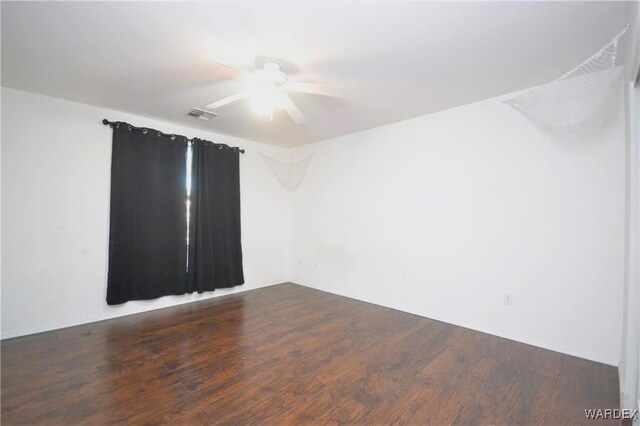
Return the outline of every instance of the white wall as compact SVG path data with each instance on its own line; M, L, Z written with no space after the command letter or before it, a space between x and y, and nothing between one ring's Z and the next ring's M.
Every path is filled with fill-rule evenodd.
M3 88L2 93L2 279L2 337L5 338L89 322L250 289L286 280L287 231L289 224L288 193L282 190L258 154L257 150L274 155L281 155L281 149L133 115L10 89ZM170 296L150 301L136 301L117 306L108 306L105 301L107 264L110 173L111 129L100 122L104 118L115 121L127 121L138 126L152 127L166 132L199 137L245 148L247 152L241 158L241 180L243 249L246 282L243 286L199 295Z
M294 282L593 360L617 366L620 355L624 270L625 196L625 149L624 110L621 104L609 125L598 134L557 138L536 127L529 119L497 98L317 143L296 150L297 157L316 151L309 175L292 199L292 248L291 277ZM512 306L503 305L503 295L512 294Z

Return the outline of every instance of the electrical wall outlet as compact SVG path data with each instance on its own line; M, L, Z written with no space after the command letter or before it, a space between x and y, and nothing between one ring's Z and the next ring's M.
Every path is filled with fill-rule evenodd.
M504 294L503 299L503 301L504 305L508 306L512 306L513 302L513 299L511 294Z

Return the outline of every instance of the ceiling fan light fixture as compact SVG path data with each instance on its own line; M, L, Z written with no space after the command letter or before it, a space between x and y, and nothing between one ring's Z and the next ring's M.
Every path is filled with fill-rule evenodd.
M282 109L284 105L285 99L284 100L285 95L274 85L260 85L252 90L249 99L249 103L253 111L260 116L272 116L274 111Z

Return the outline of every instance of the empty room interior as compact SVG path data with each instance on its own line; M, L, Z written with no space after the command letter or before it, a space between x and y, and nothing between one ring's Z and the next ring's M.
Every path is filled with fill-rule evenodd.
M639 423L640 277L640 6L637 1L238 1L94 2L0 2L1 56L1 272L1 418L5 425L171 424L186 425L387 425L629 425Z

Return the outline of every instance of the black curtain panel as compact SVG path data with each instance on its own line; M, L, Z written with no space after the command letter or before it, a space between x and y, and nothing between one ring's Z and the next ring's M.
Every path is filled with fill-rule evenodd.
M201 292L244 284L241 241L240 205L239 150L222 145L216 145L210 142L196 139L192 144L192 184L189 232L188 275L187 292Z
M133 128L126 123L113 123L109 256L107 303L111 305L133 300L151 299L165 295L185 293L187 252L187 218L186 161L187 141L185 137L164 134L148 129Z

